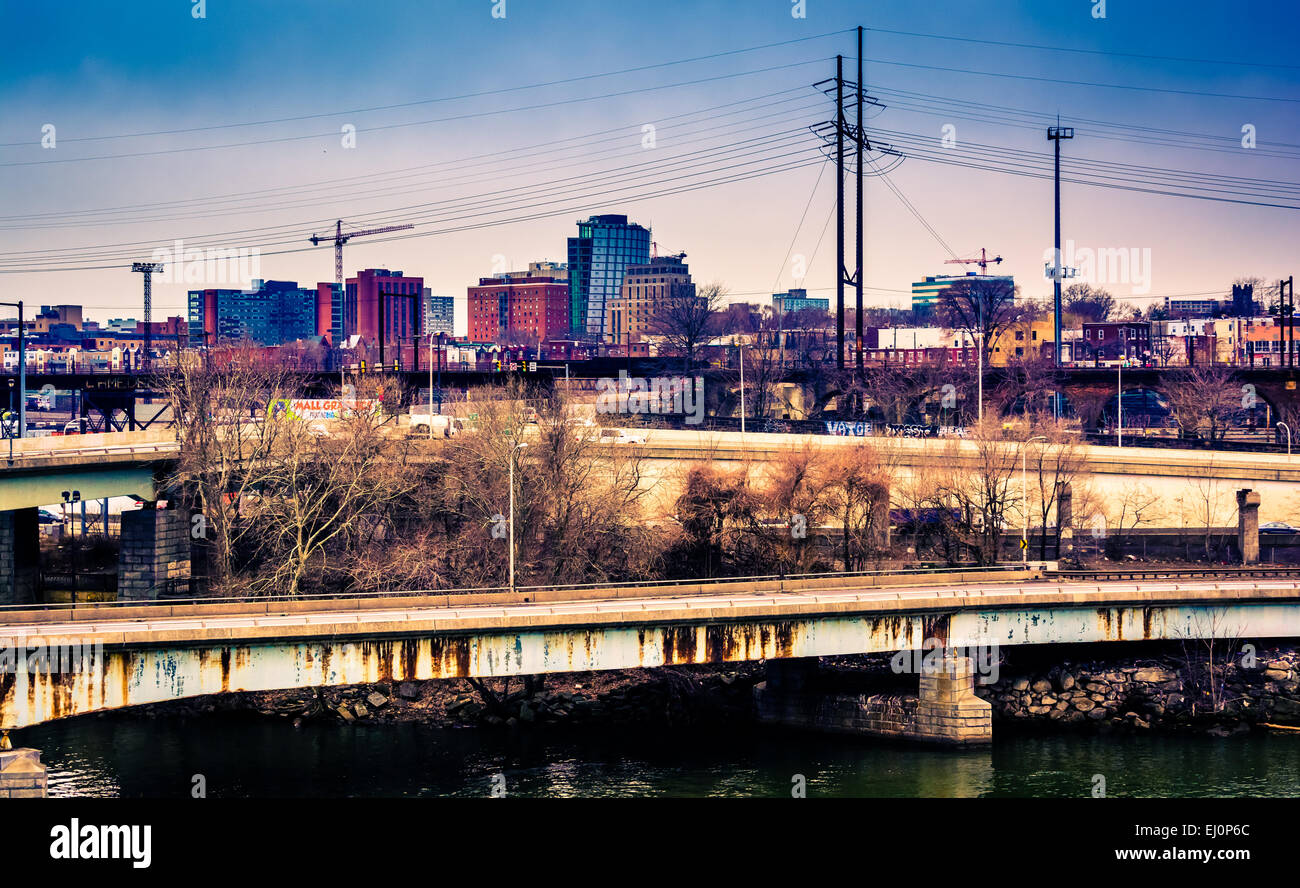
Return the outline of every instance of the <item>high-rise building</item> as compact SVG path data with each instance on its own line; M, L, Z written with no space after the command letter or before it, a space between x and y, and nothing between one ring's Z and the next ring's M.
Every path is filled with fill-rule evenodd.
M815 309L823 311L829 311L829 298L808 297L806 289L792 289L787 292L774 294L772 298L773 308L777 314L784 314L788 312L795 312L807 309Z
M254 280L250 290L212 289L188 291L189 338L192 343L214 345L219 342L250 341L259 345L274 345L315 337L317 328L317 290L298 287L297 282Z
M384 269L365 269L345 282L345 332L349 335L359 335L369 344L379 343L382 317L383 323L383 341L394 345L411 340L419 333L424 289L422 277L406 276L401 272Z
M343 303L341 286L335 282L317 282L317 307L316 336L327 337L334 346L342 345L343 333Z
M491 342L502 340L511 345L539 344L551 338L563 336L569 331L569 288L566 282L546 277L533 278L502 275L497 277L481 278L478 285L469 287L467 292L469 337L472 342Z
M451 296L432 296L430 288L425 288L423 292L425 309L424 323L422 334L435 334L441 332L450 336L454 335L455 311L455 299Z
M695 291L684 254L657 257L644 264L627 265L620 294L606 304L605 340L614 344L627 344L630 338L637 341L642 333L655 331L655 319L661 305L672 299L695 298Z
M629 265L644 265L650 261L650 231L638 224L630 223L625 215L598 215L578 222L579 236L568 239L568 278L570 297L570 322L573 335L600 340L605 333L606 305L621 293L625 271Z

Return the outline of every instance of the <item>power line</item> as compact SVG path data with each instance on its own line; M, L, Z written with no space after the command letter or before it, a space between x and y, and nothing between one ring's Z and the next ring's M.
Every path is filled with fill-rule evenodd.
M825 57L809 60L655 86L643 87L591 96L568 99L488 111L467 113L423 120L373 126L362 131L369 133L485 117L558 107L587 102L714 82L826 62ZM38 161L22 161L0 162L0 167L21 167L158 156L204 151L209 151L337 137L337 131L278 137L212 145L205 145L73 158L60 158Z
M1098 50L993 40L878 28L865 27L866 31L902 36L1010 47L1098 55L1137 58L1150 60L1222 65L1300 70L1300 65L1262 62L1252 62L1218 59L1206 59L1133 53L1110 50Z
M713 165L729 153L736 155L733 160L765 154L773 148L785 148L802 143L807 128L800 126L775 133L731 143L723 148L712 147L637 164L620 166L615 173L601 177L586 173L539 183L533 182L462 198L452 198L401 207L391 207L377 214L387 223L398 221L428 221L429 216L421 217L420 211L428 211L440 205L452 204L452 211L469 209L496 195L503 195L488 203L513 200L512 193L523 192L533 197L560 190L570 193L570 184L576 181L585 185L613 178L632 178L670 164L668 171ZM83 257L121 253L120 248L156 244L156 239L125 244L60 248L43 252L75 253ZM281 241L261 241L262 245L297 242L300 238L298 232L306 222L244 231L293 231L286 239ZM237 231L185 239L193 249L202 249L207 243L204 238L221 238L220 245L228 245L230 236L242 233ZM0 258L0 264L28 261L32 254L28 251L13 251L0 256L17 256L21 258ZM705 160L692 164L681 164L682 160L693 155L708 155ZM35 261L62 262L75 258L68 256L49 256ZM815 145L807 144L793 153L815 152ZM449 211L438 211L431 214L435 217Z
M645 183L642 187L650 190L640 193L620 193L609 191L588 195L579 195L562 208L545 210L525 215L472 222L405 235L371 239L366 245L416 238L422 238L542 219L579 212L597 202L625 202L654 199L760 178L806 167L824 162L815 146L809 146L790 155L815 153L816 157L811 159L787 155L776 165L745 172L734 172L731 167L712 172L718 177L666 189L662 188L664 180ZM6 274L119 269L130 263L110 263L110 264L32 268L3 268L0 272ZM323 248L308 246L265 251L259 255L266 256L294 254ZM479 213L444 219L443 223L452 223L494 213ZM562 202L553 200L523 206L540 207ZM736 167L751 166L752 162L736 165ZM71 258L60 261L77 261Z
M85 142L180 134L275 124L399 109L423 105L462 100L549 87L709 60L841 35L854 29L844 29L810 36L670 61L626 68L613 71L577 76L538 83L383 105L277 118L196 127L66 138L61 138L61 142ZM0 148L30 147L30 141L0 143Z
M0 220L39 218L43 216L114 211L124 209L164 207L180 204L218 202L227 199L278 192L327 187L340 183L357 182L421 170L430 170L467 161L495 162L486 158L499 158L506 160L505 155L527 152L530 156L572 149L551 147L570 142L581 141L587 144L607 141L625 136L626 124L600 130L492 152L468 154L455 158L381 172L318 180L312 182L197 197L179 200L64 211L57 213L13 216L0 216ZM804 93L807 88L800 86L758 95L663 118L664 121L672 121L772 98L794 92ZM722 117L749 112L754 109L743 109L716 116ZM768 105L779 104L804 97L800 96L787 98ZM593 138L618 133L605 139Z
M873 58L871 63L902 67L992 77L1102 88L1241 100L1281 102L1286 103L1300 103L1300 98L1243 95L1124 84L1114 84L1091 81L1082 81L1000 72L994 72L896 61Z
M779 266L773 285L774 294L778 286L786 264L797 240L812 203L816 195L819 184L830 161L829 160L821 166L795 230L794 234Z
M636 147L623 152L589 151L558 163L548 160L544 155L583 149L588 145L571 146L537 153L539 159L520 164L511 159L507 169L495 169L449 177L444 171L429 179L425 170L392 175L372 174L370 182L358 183L349 190L326 185L302 187L296 194L269 195L282 203L259 201L254 196L211 201L218 208L214 211L178 206L178 212L160 216L127 217L110 213L148 212L148 208L98 211L94 213L99 219L68 224L57 220L68 217L76 218L82 214L74 212L44 214L56 220L33 223L29 217L0 217L16 224L0 225L0 230L61 229L178 221L186 219L207 219L239 214L262 213L308 206L328 206L350 197L377 198L395 193L412 194L419 190L444 190L453 185L467 185L519 176L531 168L546 172L619 157L642 156L646 153L638 137ZM683 131L679 136L692 136L702 133L718 132L698 138L673 138L671 148L717 140L722 137L720 131L741 128L755 129L752 124L772 118L791 118L813 108L816 102L809 102L800 107L787 108L738 121ZM499 161L474 160L463 165L464 170L494 164ZM629 133L624 129L618 136L591 142L627 141ZM417 181L398 184L401 179L426 179L427 183ZM802 97L792 97L774 104L780 105ZM320 198L308 197L312 192L324 192ZM376 181L388 177L388 182Z

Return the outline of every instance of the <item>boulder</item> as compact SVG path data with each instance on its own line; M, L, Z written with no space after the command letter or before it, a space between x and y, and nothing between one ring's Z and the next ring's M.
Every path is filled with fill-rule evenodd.
M372 692L367 696L366 701L377 710L388 703L388 698L377 692Z
M1176 679L1176 675L1172 671L1159 667L1148 667L1137 670L1133 677L1134 681L1145 683L1162 684Z

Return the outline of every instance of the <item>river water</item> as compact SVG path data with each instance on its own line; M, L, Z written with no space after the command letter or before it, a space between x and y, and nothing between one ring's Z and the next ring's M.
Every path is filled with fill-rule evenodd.
M1110 797L1300 796L1300 734L1261 734L1223 739L1204 737L1000 734L992 749L960 751L772 730L742 723L733 728L642 730L632 727L564 726L525 732L404 725L309 724L296 729L286 721L232 715L156 719L118 714L54 722L16 733L16 745L38 747L50 768L51 796L188 797L197 775L203 775L209 797L480 797L492 795L495 775L503 775L506 795L521 797L788 797L801 774L809 797L1088 797L1099 774L1103 776Z

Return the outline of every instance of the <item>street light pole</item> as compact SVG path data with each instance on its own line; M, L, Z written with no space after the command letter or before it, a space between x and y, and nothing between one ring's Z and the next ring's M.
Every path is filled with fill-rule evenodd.
M1286 429L1287 445L1287 455L1289 460L1291 453L1291 431L1288 424L1284 422L1278 422L1275 426Z
M1 305L16 307L18 312L18 422L17 437L25 437L26 417L26 349L23 301L14 303L0 302Z
M745 434L745 414L746 412L744 378L743 353L743 345L738 344L739 365L740 393L741 432L742 436Z
M982 428L983 404L983 371L984 333L982 312L983 302L983 292L977 296L978 334L976 344L978 352L977 375L977 422Z
M1123 364L1122 359L1117 365L1117 449L1122 447L1122 428L1123 424L1122 407L1122 368Z
M1029 518L1028 517L1029 511L1027 489L1027 456L1028 444L1036 440L1046 440L1046 436L1034 436L1026 441L1022 454L1022 511L1023 521L1022 544L1022 564L1027 564ZM1045 535L1045 526L1043 531Z
M434 333L430 331L429 338L430 357L429 366L429 418L428 427L429 439L432 440L433 436L433 424L432 419L433 411L434 389Z
M514 472L515 456L517 451L526 447L527 443L520 443L511 445L509 465L509 590L514 593L515 587L515 543L514 520L515 509L514 494Z

